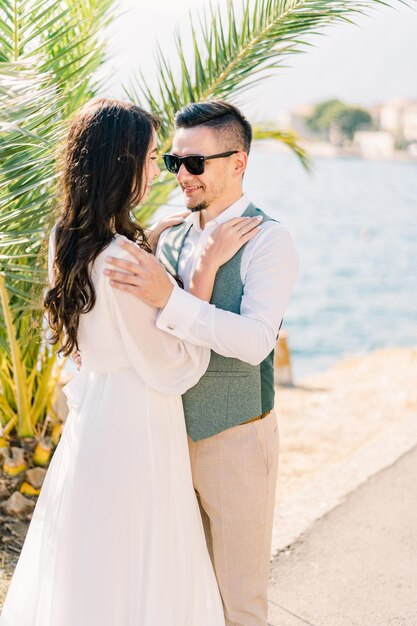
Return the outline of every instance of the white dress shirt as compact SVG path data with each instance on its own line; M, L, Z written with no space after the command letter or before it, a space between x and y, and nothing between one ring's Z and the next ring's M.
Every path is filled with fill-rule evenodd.
M233 218L240 217L249 205L249 199L244 195L215 218L208 222L202 230L200 226L199 213L193 213L185 219L192 225L181 252L178 269L178 274L184 282L185 290L176 285L167 303L158 316L156 324L158 328L197 345L206 346L226 357L233 357L253 365L261 363L274 347L279 327L298 273L299 259L291 236L287 229L279 223L272 221L264 222L259 233L246 244L241 261L241 278L244 285L240 314L222 310L207 302L201 300L187 292L199 258L212 232L221 224ZM165 236L162 232L157 251L157 257Z

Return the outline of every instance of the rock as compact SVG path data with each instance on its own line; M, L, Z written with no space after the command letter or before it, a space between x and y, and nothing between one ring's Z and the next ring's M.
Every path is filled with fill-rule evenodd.
M7 501L2 504L3 509L5 510L7 514L18 517L24 517L33 511L35 506L35 502L27 498L17 491L15 491L10 497Z
M46 473L46 469L40 467L36 467L26 471L26 477L28 482L36 489L40 489L43 483Z
M10 496L10 492L8 486L7 481L3 480L0 479L0 501L2 501L9 497Z
M22 545L25 539L28 529L28 523L21 521L15 521L14 519L13 523L5 524L5 528L9 531L11 535L17 539Z

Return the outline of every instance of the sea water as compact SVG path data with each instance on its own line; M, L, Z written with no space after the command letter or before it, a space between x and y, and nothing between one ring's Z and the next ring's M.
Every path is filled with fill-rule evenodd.
M292 155L278 154L269 146L258 145L253 152L245 183L248 194L264 210L287 226L293 234L300 257L300 272L298 281L285 316L284 326L288 332L296 378L322 370L342 356L366 352L388 346L417 345L417 163L374 161L351 158L316 158L313 174L306 174Z

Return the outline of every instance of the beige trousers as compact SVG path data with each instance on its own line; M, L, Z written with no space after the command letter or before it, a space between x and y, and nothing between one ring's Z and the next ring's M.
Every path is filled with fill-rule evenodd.
M267 591L269 571L273 518L278 467L278 453L279 441L276 414L272 412L261 420L230 428L214 436L195 442L188 438L193 480L203 520L208 548L217 578L224 607L226 626L266 626L268 608Z

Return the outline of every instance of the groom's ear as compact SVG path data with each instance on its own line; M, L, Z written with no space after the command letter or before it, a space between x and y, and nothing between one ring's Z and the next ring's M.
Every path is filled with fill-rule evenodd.
M234 175L239 176L243 176L244 173L247 167L248 158L248 154L245 151L241 150L234 155Z

